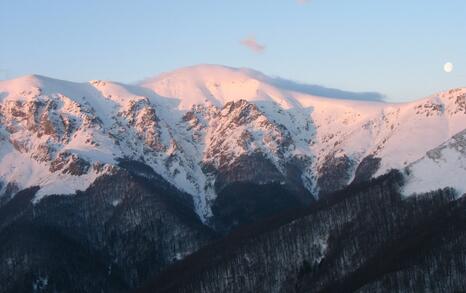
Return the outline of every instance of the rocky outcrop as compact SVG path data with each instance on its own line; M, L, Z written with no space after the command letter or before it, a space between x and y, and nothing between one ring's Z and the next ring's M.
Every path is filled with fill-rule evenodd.
M215 118L209 123L213 126L204 156L203 164L208 164L220 169L224 169L237 160L241 156L253 155L255 153L269 154L270 157L277 157L283 159L289 149L294 147L292 139L288 129L282 125L273 122L254 104L244 100L240 100L235 102L229 102L219 109L217 115L211 115Z
M157 116L156 109L151 104L147 98L143 98L138 100L131 100L125 109L121 112L118 115L126 119L129 126L134 127L135 131L140 139L144 140L144 144L149 150L158 152L166 150L167 147L163 144L161 137L160 120Z

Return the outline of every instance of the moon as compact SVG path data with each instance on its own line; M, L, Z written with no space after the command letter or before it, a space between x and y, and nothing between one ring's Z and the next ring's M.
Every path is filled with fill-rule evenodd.
M452 63L450 62L446 62L448 63L445 63L444 67L444 71L447 73L448 73L452 72L454 67Z

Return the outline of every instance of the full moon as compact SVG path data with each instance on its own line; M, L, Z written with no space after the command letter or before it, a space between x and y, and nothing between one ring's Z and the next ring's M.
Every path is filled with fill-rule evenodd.
M444 65L444 71L448 73L452 72L454 67L452 63L448 62Z

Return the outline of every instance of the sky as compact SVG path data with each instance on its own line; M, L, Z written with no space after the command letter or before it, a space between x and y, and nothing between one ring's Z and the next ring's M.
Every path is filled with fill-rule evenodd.
M150 1L88 0L71 1L55 0L0 0L0 80L28 74L38 74L74 81L101 79L130 83L181 67L199 64L218 64L255 69L272 76L278 76L301 82L354 91L375 91L384 94L388 101L406 101L421 98L446 89L466 86L466 0L383 0L240 0L230 1L208 0L154 0ZM454 67L452 72L445 73L443 66L450 61Z

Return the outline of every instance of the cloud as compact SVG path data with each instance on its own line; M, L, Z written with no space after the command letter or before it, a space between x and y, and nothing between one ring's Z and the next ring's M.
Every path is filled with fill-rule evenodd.
M252 51L257 53L261 53L265 51L266 47L265 45L258 43L255 37L248 37L240 41L241 44Z
M283 89L305 93L311 95L332 98L352 100L375 101L384 101L386 97L382 94L377 92L352 92L333 88L329 88L324 86L318 85L307 84L285 79L277 77L275 78L271 78L267 81L271 84Z
M298 4L301 4L302 5L310 3L311 0L296 0Z
M253 70L248 69L244 69L251 76L258 80L277 87L281 89L286 90L304 93L309 95L340 99L352 100L375 101L384 102L387 96L377 92L353 92L339 89L331 88L320 85L316 85L303 83L278 77L270 77L260 72Z

